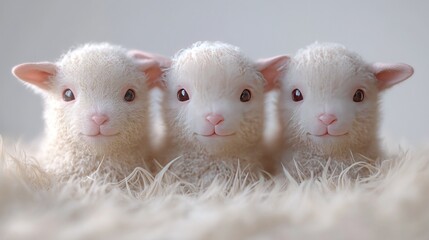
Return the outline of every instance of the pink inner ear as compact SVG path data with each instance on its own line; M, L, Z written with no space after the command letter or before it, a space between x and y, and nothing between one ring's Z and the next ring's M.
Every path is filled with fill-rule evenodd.
M128 53L129 56L135 59L152 59L158 62L160 67L163 68L169 68L171 65L171 59L167 57L157 54L146 52L138 50L130 50Z
M256 62L256 66L263 76L266 82L265 89L265 91L268 91L276 87L276 86L284 71L283 71L285 67L290 59L290 57L283 55L281 56L277 56L272 58L262 59L261 59Z
M158 62L152 59L139 59L141 60L137 60L138 67L140 71L144 72L147 78L147 81L149 88L158 87L163 87L162 84L161 79L163 72Z
M379 90L383 90L391 87L396 84L405 80L414 74L414 69L409 65L401 63L394 64L384 63L375 63L370 67L375 76L377 80Z
M55 63L45 62L38 63L26 63L15 66L12 70L12 73L18 78L24 81L42 89L46 90L50 90L50 84L49 79L57 73L57 69Z

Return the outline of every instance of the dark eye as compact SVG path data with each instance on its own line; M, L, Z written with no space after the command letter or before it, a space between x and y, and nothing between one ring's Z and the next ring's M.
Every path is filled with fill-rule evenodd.
M67 102L75 100L75 97L73 93L70 89L66 89L65 91L64 89L63 96L63 100Z
M299 89L294 89L292 92L292 97L293 101L298 102L303 100L304 99L302 94Z
M250 101L251 97L251 93L250 90L246 89L241 93L240 100L242 102L246 102Z
M364 91L360 89L358 89L355 93L353 97L353 101L356 102L362 102L364 99Z
M181 89L177 92L177 96L178 100L184 102L182 101L187 101L189 100L189 96L185 89Z
M135 94L134 90L130 89L128 89L124 96L124 100L128 102L132 102L135 98Z

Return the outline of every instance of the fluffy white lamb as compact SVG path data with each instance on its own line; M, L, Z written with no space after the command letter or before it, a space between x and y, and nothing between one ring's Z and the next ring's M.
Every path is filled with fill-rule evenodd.
M289 58L282 56L262 60L256 63L244 56L238 48L225 43L217 42L198 42L191 47L181 51L173 58L171 67L167 73L165 81L166 86L165 105L166 122L169 142L166 153L159 157L163 164L176 159L169 168L180 178L193 183L204 185L211 183L215 178L233 178L238 166L250 173L257 173L259 168L268 163L262 162L262 137L264 126L264 92L271 88L275 80L280 77L280 69Z
M87 176L95 172L116 180L124 178L136 167L146 167L145 160L148 156L148 98L149 86L161 76L161 71L157 62L149 59L139 60L132 57L122 47L104 44L88 44L70 51L61 57L56 63L42 62L21 64L13 68L13 74L42 95L45 101L45 135L40 147L37 157L46 171L62 179Z
M327 169L330 174L339 173L341 169L349 167L356 162L363 162L372 163L381 155L378 136L379 114L379 96L382 91L410 77L413 73L413 68L405 64L395 64L379 63L369 64L363 61L360 56L348 50L344 46L328 43L315 43L300 51L292 58L288 64L285 76L281 82L281 91L279 101L279 107L283 130L284 143L282 157L282 162L295 178L308 177L312 174L320 175L330 159ZM365 174L366 170L357 166L350 171L352 175Z

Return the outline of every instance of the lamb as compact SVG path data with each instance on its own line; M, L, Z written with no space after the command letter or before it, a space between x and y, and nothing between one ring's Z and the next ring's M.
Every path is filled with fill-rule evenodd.
M282 163L295 179L321 175L325 166L327 171L331 176L335 176L343 170L349 167L350 176L368 175L369 171L366 164L353 164L359 162L372 164L381 156L380 145L377 134L379 122L379 105L380 93L396 84L409 78L413 73L413 68L406 64L375 63L371 64L364 62L359 55L348 50L342 45L331 43L315 43L301 50L288 62L285 75L280 84L279 108L283 132L283 140Z
M70 51L64 55L55 63L47 62L25 63L14 67L12 71L14 75L43 96L45 105L44 117L45 121L45 134L37 155L40 163L47 172L61 179L66 179L87 176L95 172L100 175L113 180L119 180L126 176L136 167L148 167L149 144L148 99L149 86L159 79L162 73L158 63L149 59L137 59L129 55L124 48L106 43L87 44Z
M165 79L166 92L164 102L165 116L169 142L166 154L157 157L164 164L174 159L169 169L180 178L199 186L206 186L215 179L225 179L232 178L239 166L255 177L265 165L262 159L262 136L264 125L264 92L272 88L274 83L281 75L280 69L288 59L285 55L261 60L255 63L243 55L237 47L222 42L197 42L187 49L182 50L173 58L171 67L167 72Z

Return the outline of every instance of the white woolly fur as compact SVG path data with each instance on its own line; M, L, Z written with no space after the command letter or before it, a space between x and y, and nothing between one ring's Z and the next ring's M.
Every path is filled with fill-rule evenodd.
M378 136L380 92L412 75L412 68L404 64L370 64L365 62L355 53L348 50L342 45L331 43L315 43L297 52L288 64L285 76L281 82L281 89L279 105L284 141L282 162L291 173L296 177L310 176L310 174L321 174L322 168L330 162L329 171L338 173L356 162L365 162L374 163L381 155ZM303 97L302 101L294 101L292 94L297 88ZM358 90L362 90L364 97L362 101L357 102L353 101ZM350 173L360 171L357 165L355 170ZM324 124L322 120L329 121Z
M162 157L164 164L170 160L177 158L171 167L172 171L182 178L191 182L201 181L207 183L211 182L214 178L222 178L226 176L232 176L237 169L237 165L254 170L250 165L258 165L260 160L262 135L264 124L264 89L265 81L253 62L242 54L238 48L228 44L219 42L199 42L181 51L173 58L171 67L167 73L165 81L167 91L165 95L165 111L167 126L170 142L167 156ZM222 115L224 119L222 123L214 127L206 118L211 114ZM178 101L178 91L182 89L186 90L189 97L189 101ZM241 102L240 97L245 89L251 90L251 99L247 102ZM205 136L213 133L219 134L215 136Z
M43 95L45 104L44 118L46 122L44 140L40 145L40 152L37 157L48 172L62 178L87 176L94 172L107 175L115 179L121 179L126 176L136 167L145 165L144 159L148 156L148 88L147 83L148 79L141 67L135 60L128 56L126 50L118 46L104 43L100 44L87 44L72 50L64 55L55 63L46 63L24 64L15 68L14 73L17 77L31 83L34 88ZM51 68L48 72L50 76L42 81L34 82L31 77L26 77L25 72L40 73L41 65ZM124 101L124 96L129 88L135 92L135 99L131 102ZM63 100L63 94L66 89L70 89L76 98L72 101ZM95 124L93 119L95 115L101 115L109 118L100 126Z
M398 152L375 167L377 174L366 179L354 180L345 175L338 179L325 175L317 179L308 179L298 183L287 179L283 181L262 180L256 181L251 185L244 185L240 178L235 178L229 181L214 181L206 190L184 189L185 182L169 181L168 172L164 170L153 177L144 172L136 171L123 182L116 184L110 182L89 180L83 184L82 180L75 180L64 183L54 181L48 189L37 188L48 180L38 166L25 156L25 150L18 155L0 147L0 239L204 239L428 239L429 202L429 149L419 152L414 151ZM140 186L134 185L138 181L142 182ZM128 186L134 186L132 191Z

